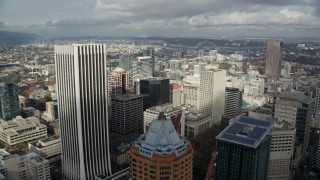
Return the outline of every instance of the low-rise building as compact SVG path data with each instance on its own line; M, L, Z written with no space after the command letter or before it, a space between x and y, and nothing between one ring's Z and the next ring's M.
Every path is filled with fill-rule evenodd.
M118 165L122 165L128 163L130 163L130 152L129 150L131 146L129 143L121 143L121 144L112 148L111 148L110 152L111 156L111 161L116 164Z
M21 108L21 109L20 113L23 118L26 118L34 116L34 115L37 110L38 109L36 109L32 107L24 107L26 108Z
M50 163L61 159L61 140L60 136L55 135L55 136L48 137L48 138L37 141L36 142L28 143L29 151L32 152L33 152L47 159Z
M47 129L45 125L40 123L39 119L35 117L23 118L21 116L17 116L14 120L7 121L0 119L0 139L8 145L12 146L21 143L29 142L33 141L47 137Z
M213 119L214 118L209 115L197 113L190 113L186 115L185 132L186 137L195 137L203 133L209 129L210 127L210 121L211 123Z

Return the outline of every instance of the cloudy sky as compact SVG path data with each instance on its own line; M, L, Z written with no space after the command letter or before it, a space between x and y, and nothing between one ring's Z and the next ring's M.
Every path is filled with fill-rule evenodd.
M241 37L245 36L250 37L320 37L320 0L0 0L0 30L8 30L33 33L43 36L54 37L77 36L157 36L182 37Z

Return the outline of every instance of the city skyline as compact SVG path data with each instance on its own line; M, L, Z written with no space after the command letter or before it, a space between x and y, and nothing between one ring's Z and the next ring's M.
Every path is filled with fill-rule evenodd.
M76 1L74 0L66 2L60 0L47 2L43 1L35 0L31 2L17 1L0 1L0 30L4 30L33 33L41 36L50 37L81 36L119 36L123 37L144 36L192 37L237 37L242 36L265 37L319 37L318 30L320 27L319 19L320 9L320 2L315 0L304 0L254 1L244 0L228 2L221 0L203 0L199 2L187 0L182 2L172 1L162 1L152 2L141 0L130 1L126 0L119 1L111 0L100 0L92 1L86 0ZM159 7L156 11L153 7Z
M164 179L237 179L252 180L290 179L297 180L320 176L320 148L318 144L320 133L320 42L315 39L311 42L305 39L299 41L285 40L252 39L154 38L102 38L97 37L63 38L41 38L29 41L16 41L20 34L0 32L0 108L5 107L0 113L0 179L16 180L37 179L45 180L68 179ZM8 108L14 111L6 118L1 116L1 112L9 112ZM9 84L15 85L10 89L3 88ZM13 40L6 42L6 38ZM8 102L13 102L11 107Z

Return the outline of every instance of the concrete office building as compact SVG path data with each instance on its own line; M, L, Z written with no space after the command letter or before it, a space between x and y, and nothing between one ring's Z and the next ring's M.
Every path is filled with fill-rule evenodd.
M41 140L29 143L28 144L29 151L37 154L47 159L50 163L53 162L57 161L61 159L61 140L60 136L55 135Z
M142 133L143 131L143 96L139 95L131 94L123 94L125 95L120 95L113 98L112 99L112 116L111 129L112 131L122 135L127 135L133 133Z
M266 76L271 78L275 77L279 77L280 76L281 68L282 54L283 42L279 41L268 41L267 43L266 62L266 67L265 74L268 75Z
M276 121L271 132L271 140L270 157L269 164L268 179L271 180L288 180L292 178L293 172L293 162L294 152L295 146L294 148L295 141L296 127L293 125L285 121L279 122L281 121Z
M6 180L51 180L49 164L48 160L47 160L40 156L34 153L30 153L25 155L20 156L16 154L11 155L11 154L2 149L0 149L0 177L4 176Z
M182 100L181 104L188 106L188 105L196 107L197 110L199 110L199 104L200 90L200 86L196 84L192 84L190 83L184 82L182 86Z
M175 83L171 83L170 86L170 103L174 106L180 106L181 104L181 89L179 84Z
M146 79L140 80L140 93L141 95L145 95L143 103L144 105L144 110L151 107L167 103L171 102L170 101L170 94L169 79L157 78L150 78Z
M50 174L49 161L42 157L37 155L37 154L32 153L28 155L28 171L30 176L29 177L30 180L49 180L51 179Z
M4 120L10 120L20 114L19 103L19 90L17 86L13 84L9 83L0 83L0 118Z
M212 116L213 120L212 124L219 123L224 113L225 102L225 98L226 76L226 70L218 69L216 70L212 70L202 71L200 75L200 96L198 102L199 100L199 109L198 111L203 114L208 114Z
M40 123L39 119L35 117L30 117L25 119L20 116L18 116L12 120L8 121L2 120L0 118L0 140L10 146L22 143L30 142L36 140L47 137L47 129L45 125Z
M238 116L235 120L216 137L217 143L217 149L218 153L216 161L216 165L215 178L221 180L235 179L242 180L267 180L268 175L269 157L271 140L270 136L270 132L273 126L273 122L269 121L255 119L243 116Z
M301 147L301 151L295 151L295 155L294 160L299 162L303 159L306 154L307 146L308 148L309 134L310 128L311 116L313 112L313 99L301 93L295 92L284 92L277 95L275 100L274 111L274 117L281 121L285 121L297 127L296 134L296 146L302 145Z
M149 128L152 121L156 119L160 113L161 112L163 112L165 117L170 119L174 126L176 130L180 135L184 136L185 134L185 108L180 106L175 106L175 107L171 104L167 103L157 106L156 106L146 109L146 111L144 111L144 132L146 132Z
M240 89L234 88L226 87L225 94L225 104L224 113L225 117L230 118L230 119L235 117L241 114L242 114L242 93L238 90Z
M186 115L185 129L185 136L188 137L196 137L207 131L210 127L211 122L213 121L213 117L210 115L195 113L190 113Z
M191 145L187 139L181 136L176 132L174 127L170 119L166 118L164 114L160 113L158 118L152 122L148 131L137 140L130 150L131 161L130 159L131 178L132 180L145 179L168 179L175 180L188 179L192 179L192 159L193 149Z
M109 152L109 135L107 95L107 70L106 49L105 45L74 45L55 46L55 60L56 70L58 107L61 132L62 157L62 168L63 178L68 179L94 179L95 175L102 174L111 175L111 166Z

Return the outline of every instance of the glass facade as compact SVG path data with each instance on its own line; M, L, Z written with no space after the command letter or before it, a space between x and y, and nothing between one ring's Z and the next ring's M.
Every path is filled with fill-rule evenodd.
M0 83L0 118L1 118L5 120L11 120L21 113L18 112L20 111L19 106L19 99L18 94L19 96L19 90L17 86L9 83Z
M219 140L217 146L218 154L216 162L217 166L216 167L216 179L223 180L237 179L238 180L263 180L267 179L268 169L269 156L269 152L271 140L268 135L262 143L256 148L252 148L232 143Z
M152 79L140 80L140 93L146 95L143 101L144 110L145 110L151 107L167 103L169 103L170 92L169 83L169 79L164 79L150 78Z

